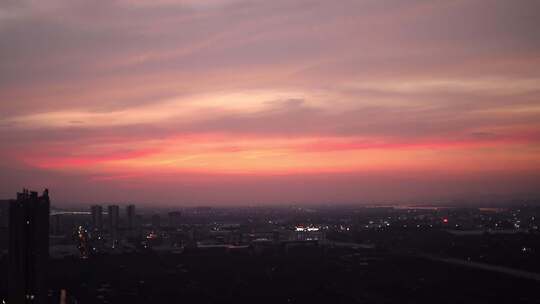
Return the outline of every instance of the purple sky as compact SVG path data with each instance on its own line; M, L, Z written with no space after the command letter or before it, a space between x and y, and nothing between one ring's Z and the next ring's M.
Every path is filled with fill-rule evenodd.
M61 205L117 201L167 205L274 204L304 203L441 202L466 198L519 198L539 196L540 162L540 1L380 1L269 1L199 0L177 1L8 1L0 2L0 197L13 197L20 188L50 188L54 204Z

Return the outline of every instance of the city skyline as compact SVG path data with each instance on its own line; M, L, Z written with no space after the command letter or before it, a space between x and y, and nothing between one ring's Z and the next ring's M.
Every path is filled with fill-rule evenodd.
M8 198L24 187L36 189L48 188L56 195L52 204L86 206L111 202L133 202L139 207L164 206L413 202L446 202L454 200L503 200L539 198L540 162L540 24L536 15L540 8L538 1L467 1L437 2L413 1L235 1L143 1L124 0L101 4L57 0L51 1L8 2L0 4L0 57L9 59L0 61L0 137L3 144L0 153L0 198Z

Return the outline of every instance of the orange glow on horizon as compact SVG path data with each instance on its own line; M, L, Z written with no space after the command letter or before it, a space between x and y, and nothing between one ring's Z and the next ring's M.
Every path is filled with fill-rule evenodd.
M29 165L51 170L91 172L97 173L104 172L124 174L135 174L145 172L195 172L209 174L284 174L367 171L419 170L478 171L488 170L540 168L540 161L535 153L535 149L520 140L435 141L427 142L399 143L381 139L377 141L351 138L314 138L310 137L292 138L243 138L221 134L209 134L200 136L188 135L161 140L143 141L127 146L139 146L135 150L122 152L107 149L103 151L92 145L71 151L71 155L59 156L41 156L30 154L22 158ZM521 153L514 153L515 149L519 149ZM94 150L94 154L88 152Z

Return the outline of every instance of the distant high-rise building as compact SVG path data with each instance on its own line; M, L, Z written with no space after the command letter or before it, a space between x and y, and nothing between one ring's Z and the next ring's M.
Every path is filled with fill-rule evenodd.
M8 297L8 303L45 303L47 300L47 289L45 285L46 270L49 254L49 220L50 202L47 188L40 197L37 192L33 192L23 189L23 192L17 194L17 199L10 202L9 219L9 243L8 288L9 292Z
M102 230L103 228L103 209L101 205L93 205L91 207L92 225L94 229L97 229Z
M128 230L131 230L135 228L136 216L135 205L129 205L126 207L127 225Z
M161 225L161 218L159 214L154 214L151 219L152 227L155 229L159 229Z
M2 228L6 228L8 227L9 217L9 206L11 202L11 200L0 200L0 229Z
M177 228L180 226L181 222L181 212L179 211L168 212L169 222L169 227L173 228Z
M108 227L111 232L117 232L119 225L119 206L117 205L109 205L108 208L108 221L109 227Z

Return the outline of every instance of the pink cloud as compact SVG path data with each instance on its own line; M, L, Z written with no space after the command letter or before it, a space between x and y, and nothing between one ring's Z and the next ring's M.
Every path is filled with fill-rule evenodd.
M125 195L111 186L127 187L150 202L153 194L157 200L170 203L175 199L159 195L180 181L186 193L174 197L198 201L245 202L255 200L259 189L267 201L288 199L309 202L329 200L355 201L371 188L368 198L434 198L462 194L454 183L467 190L468 182L476 185L470 192L480 195L485 184L486 192L505 188L505 194L530 190L536 176L528 171L540 169L540 102L540 24L535 13L540 10L538 1L492 1L488 10L482 1L427 2L423 1L235 1L119 1L94 4L60 0L49 3L35 1L0 4L0 59L0 118L0 167L5 168L1 176L10 194L26 184L50 183L69 194L61 200L103 200L98 191L93 194L82 194L87 184L117 199ZM408 180L408 173L422 181L416 184ZM361 183L369 183L369 189L354 190ZM366 172L377 174L374 182ZM443 177L452 173L453 181ZM440 184L430 183L431 176Z

